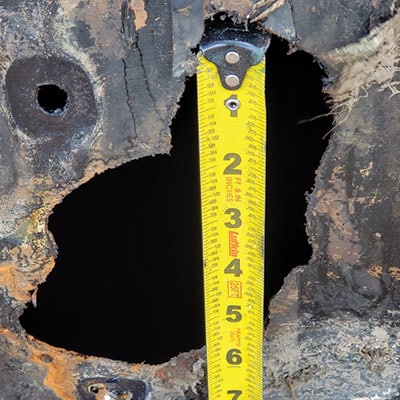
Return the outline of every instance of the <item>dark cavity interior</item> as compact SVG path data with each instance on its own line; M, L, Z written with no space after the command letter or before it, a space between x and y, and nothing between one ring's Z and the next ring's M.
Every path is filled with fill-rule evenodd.
M66 111L68 104L68 94L62 89L56 85L52 84L46 84L38 87L37 96L37 101L41 109L45 112L49 114L60 114Z
M38 291L36 309L30 304L21 318L22 324L30 334L53 345L87 354L135 362L161 363L181 352L205 345L203 299L200 204L197 133L196 88L195 78L190 78L172 129L173 148L170 156L163 155L141 159L106 172L74 191L55 210L48 223L60 249L55 268ZM296 266L306 264L312 253L305 233L305 193L312 189L316 169L327 144L326 133L331 130L332 118L322 116L328 111L321 93L321 70L311 56L301 52L287 56L288 46L274 39L267 54L267 78L266 82L268 117L267 190L265 306L282 285L284 277ZM63 107L61 101L50 105L53 110Z

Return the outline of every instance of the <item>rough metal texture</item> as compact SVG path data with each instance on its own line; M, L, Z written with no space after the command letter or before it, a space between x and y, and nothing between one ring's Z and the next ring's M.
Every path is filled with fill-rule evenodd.
M200 39L203 28L202 5L189 1L69 1L0 1L0 104L0 194L1 198L0 253L0 399L55 399L98 398L108 392L140 398L148 395L135 383L138 379L151 384L152 398L184 398L186 392L193 392L203 376L202 353L196 352L185 354L161 366L132 365L80 355L51 347L28 336L21 327L18 320L24 306L53 267L56 254L56 246L47 227L47 219L53 208L65 195L96 174L135 158L168 152L170 147L169 127L184 87L184 78L194 71L194 57L191 52ZM56 85L68 94L68 106L52 114L45 111L38 100L38 88L44 85Z
M329 95L336 126L317 173L315 187L308 199L307 230L313 249L313 254L308 266L299 267L291 273L281 291L272 302L270 308L271 320L266 332L265 351L266 378L265 383L266 398L279 399L400 399L400 390L397 380L400 350L398 333L399 319L399 222L398 203L400 139L398 129L400 122L398 111L400 106L398 65L400 60L399 33L400 16L396 12L396 3L358 1L350 4L339 2L311 2L293 1L294 18L299 39L298 46L314 54L328 72L325 90Z
M136 158L167 152L170 148L168 127L183 89L184 76L193 73L194 59L190 49L196 46L201 36L203 23L201 2L186 0L136 1L120 0L82 1L2 0L0 4L0 200L0 399L101 399L108 392L138 398L171 399L206 399L204 350L182 354L159 366L136 365L81 355L52 347L27 335L20 326L18 317L53 267L57 248L47 228L47 219L53 208L66 194L98 173ZM297 38L295 47L312 53L328 72L326 91L330 94L337 125L317 175L315 188L309 199L307 230L314 250L310 265L294 270L271 305L265 344L265 399L400 399L397 381L399 358L398 316L400 269L398 253L400 237L398 230L400 214L398 209L399 99L398 89L399 25L395 1L358 0L353 2L313 0L291 0ZM286 2L280 0L204 1L204 17L223 11L242 21L248 18L261 21ZM51 84L56 85L68 92L68 109L49 116L37 102L37 87ZM20 105L26 106L26 113L20 113Z
M349 311L357 315L382 316L389 309L396 309L399 305L399 237L397 227L399 222L398 203L399 166L398 155L400 148L398 129L400 119L397 111L400 105L398 64L400 59L399 44L399 25L400 19L398 15L372 30L368 36L355 43L335 51L322 54L319 59L337 71L341 65L339 78L326 90L332 95L332 106L336 114L337 126L329 147L324 156L318 172L315 189L309 200L307 228L313 248L313 256L301 279L302 310L318 315L335 315L337 310Z
M272 313L270 323L266 332L264 345L265 367L264 393L266 399L282 400L315 399L330 400L334 399L371 400L394 400L400 398L400 389L397 378L400 365L399 328L400 324L399 311L389 309L380 316L357 316L350 312L341 311L339 302L335 317L323 317L299 311L299 282L307 267L299 268L286 279L284 287L272 302L271 307Z

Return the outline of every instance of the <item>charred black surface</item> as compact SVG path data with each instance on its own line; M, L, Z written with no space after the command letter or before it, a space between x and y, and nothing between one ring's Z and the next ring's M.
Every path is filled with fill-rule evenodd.
M155 2L124 2L129 12L122 15L121 2L111 0L102 2L21 0L0 2L0 47L1 51L0 126L0 183L2 198L0 234L0 283L5 286L0 331L10 347L0 346L1 375L0 380L1 395L7 398L49 398L47 385L54 387L55 392L50 398L75 398L79 371L75 369L80 355L59 352L48 344L27 340L14 318L35 293L35 287L46 279L56 253L54 243L47 233L47 223L50 212L63 196L98 173L137 158L168 152L170 148L169 126L184 86L185 75L195 67L190 48L196 46L201 36L203 23L201 9L182 1L173 5L169 1ZM63 363L67 358L68 362L64 367L60 383L51 383L52 361ZM101 376L106 372L89 358L90 376ZM43 99L43 89L59 90L60 97ZM174 41L179 40L172 32L179 32L179 38L185 37L185 41L175 45L180 54L174 52ZM35 352L43 344L45 357L37 356ZM123 314L126 319L136 319L133 311ZM121 332L130 341L132 330ZM115 272L109 269L103 280ZM108 371L106 377L120 373ZM31 361L35 367L22 366ZM156 311L163 317L160 304ZM128 281L126 291L133 291ZM14 323L15 330L7 329ZM13 382L12 375L19 383Z
M170 148L168 128L187 75L193 70L195 62L189 49L196 47L202 32L201 1L122 1L127 8L123 14L120 1L83 2L79 1L4 0L0 2L0 51L1 57L0 118L1 252L0 276L5 304L0 329L0 387L4 398L75 399L80 381L89 377L111 377L132 376L136 379L150 379L153 399L196 397L193 388L204 383L204 353L182 354L163 367L137 366L64 352L7 327L15 323L15 315L32 296L39 282L44 282L50 270L55 250L46 233L48 215L62 197L96 174L134 159L167 152ZM351 97L351 112L336 128L320 168L308 211L308 229L314 252L311 262L291 274L276 301L264 342L266 362L265 396L277 400L317 398L321 400L336 398L397 398L399 361L398 314L400 270L398 256L398 152L398 75L389 76L398 67L399 37L398 1L357 0L353 2L291 0L297 36L296 46L325 62L332 95L338 102L350 69L361 60L357 83L362 90ZM10 99L5 82L7 70L17 61L40 57L44 54L79 64L87 74L96 95L97 117L89 136L79 134L71 139L67 132L46 129L46 124L33 135L15 128L20 122L10 114ZM234 7L241 7L244 17L253 4L221 0L214 12L235 12ZM374 78L364 73L374 59L372 71L384 74ZM101 329L113 329L108 319L101 319ZM69 108L60 114L46 115L43 111L44 118L68 116ZM58 82L54 83L68 94L71 102L71 92Z
M92 83L87 73L76 63L64 58L52 56L48 57L35 56L30 58L18 59L9 68L6 75L6 89L7 97L13 118L12 124L23 131L26 135L30 136L33 142L26 150L35 161L33 168L36 174L44 174L52 177L53 181L66 185L81 178L87 165L89 157L89 145L92 141L91 134L98 120L98 106L95 100Z
M399 5L399 1L381 1L377 2L368 0L356 0L349 2L345 2L341 0L326 1L322 0L294 0L292 3L293 17L296 29L298 43L300 48L318 57L324 53L358 41L369 34L373 28L393 16L393 10ZM329 81L335 81L343 65L334 66L332 65L325 65L329 73Z
M396 231L400 223L397 188L399 184L398 178L400 143L398 132L400 120L397 110L400 106L399 96L395 96L389 99L389 91L379 91L375 85L370 92L370 97L360 99L352 110L344 127L339 127L321 166L321 175L317 182L316 192L321 193L322 186L327 194L326 201L317 194L312 196L308 214L311 236L318 247L310 267L304 273L302 286L304 309L311 313L331 315L341 311L349 311L356 314L381 315L388 309L397 309L399 305L399 293L400 270L398 266L400 243L400 238ZM331 205L333 212L329 216L321 202Z
M27 134L37 138L60 141L60 137L72 136L79 132L86 132L96 124L97 116L97 105L94 98L92 85L87 74L80 66L64 58L35 56L30 58L16 60L7 71L6 80L6 86L7 94L15 124ZM67 97L61 107L47 105L50 99L44 100L44 86L54 85L66 93ZM53 107L53 112L48 110ZM54 92L51 96L55 96Z
M205 345L204 331L200 207L195 79L192 79L181 101L181 107L172 126L173 144L171 155L143 158L102 174L69 195L50 218L49 226L60 248L56 266L38 292L37 308L29 307L22 319L24 327L38 338L54 345L88 354L135 362L162 363L181 352Z
M351 2L346 2L339 0L335 0L327 2L323 0L295 0L293 3L293 15L297 33L301 43L302 48L315 54L332 50L357 41L368 34L372 28L391 17L393 12L394 2L388 1L383 1L377 2L361 0L355 0Z
M50 227L60 248L56 267L38 291L38 308L28 308L22 320L24 327L37 337L56 345L85 353L135 361L162 362L182 351L204 345L204 328L199 180L197 135L196 86L192 77L181 100L181 106L172 126L173 144L171 155L138 160L97 177L67 197L50 220ZM281 287L285 276L296 266L307 262L311 254L305 231L306 192L311 190L319 161L327 143L325 135L331 127L331 118L324 116L327 110L321 90L321 70L310 55L301 52L287 56L287 44L274 40L267 54L268 152L267 158L268 194L267 198L266 283L265 308L271 298Z

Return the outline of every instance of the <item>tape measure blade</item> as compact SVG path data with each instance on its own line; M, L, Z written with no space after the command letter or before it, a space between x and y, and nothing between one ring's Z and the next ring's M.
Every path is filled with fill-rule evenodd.
M204 57L200 56L197 80L198 86L199 136L204 271L206 329L209 399L262 400L262 349L263 327L264 237L265 180L266 114L265 108L264 85L265 68L264 61L248 69L241 87L234 91L225 89L221 84L216 66ZM229 109L227 102L232 99L240 106L235 110Z

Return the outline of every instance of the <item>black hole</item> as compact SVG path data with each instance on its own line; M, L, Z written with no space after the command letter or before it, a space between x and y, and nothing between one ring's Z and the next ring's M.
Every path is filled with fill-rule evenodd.
M38 103L42 110L48 114L62 114L67 110L69 102L68 101L68 94L62 89L56 85L50 84L46 85L42 85L38 87L37 98Z
M97 386L93 385L89 386L89 392L93 393L97 393L96 394L99 392L99 388Z
M229 109L233 111L233 110L237 110L238 109L240 104L238 100L229 100L226 104L228 108Z
M61 205L56 207L48 223L59 247L56 267L38 291L37 308L29 307L22 318L23 326L37 337L51 344L88 354L135 362L161 363L183 351L201 347L205 343L204 332L201 244L197 147L196 103L195 88L193 79L181 102L181 108L173 124L173 148L170 156L165 155L140 159L99 175L67 196Z
M325 102L326 98L322 93L322 82L323 74L318 64L311 55L300 51L287 56L289 46L274 38L267 53L266 69L267 116L268 122L267 145L267 185L266 260L266 307L270 298L281 288L284 279L292 268L306 264L311 256L311 250L305 230L306 194L312 190L315 178L315 173L329 140L328 132L332 130L333 121Z
M56 267L38 291L37 309L30 305L20 320L28 332L48 343L84 353L135 362L160 363L183 351L199 347L205 343L204 326L197 129L196 96L195 79L190 79L172 128L174 145L172 155L141 159L100 175L67 196L61 205L56 207L50 221L50 229L54 233L59 249ZM267 55L268 139L267 170L266 303L280 288L284 278L294 266L307 263L311 253L305 232L305 192L312 189L316 169L327 144L326 134L332 127L331 118L314 118L328 112L321 91L321 70L309 55L300 52L287 56L287 46L274 39Z

